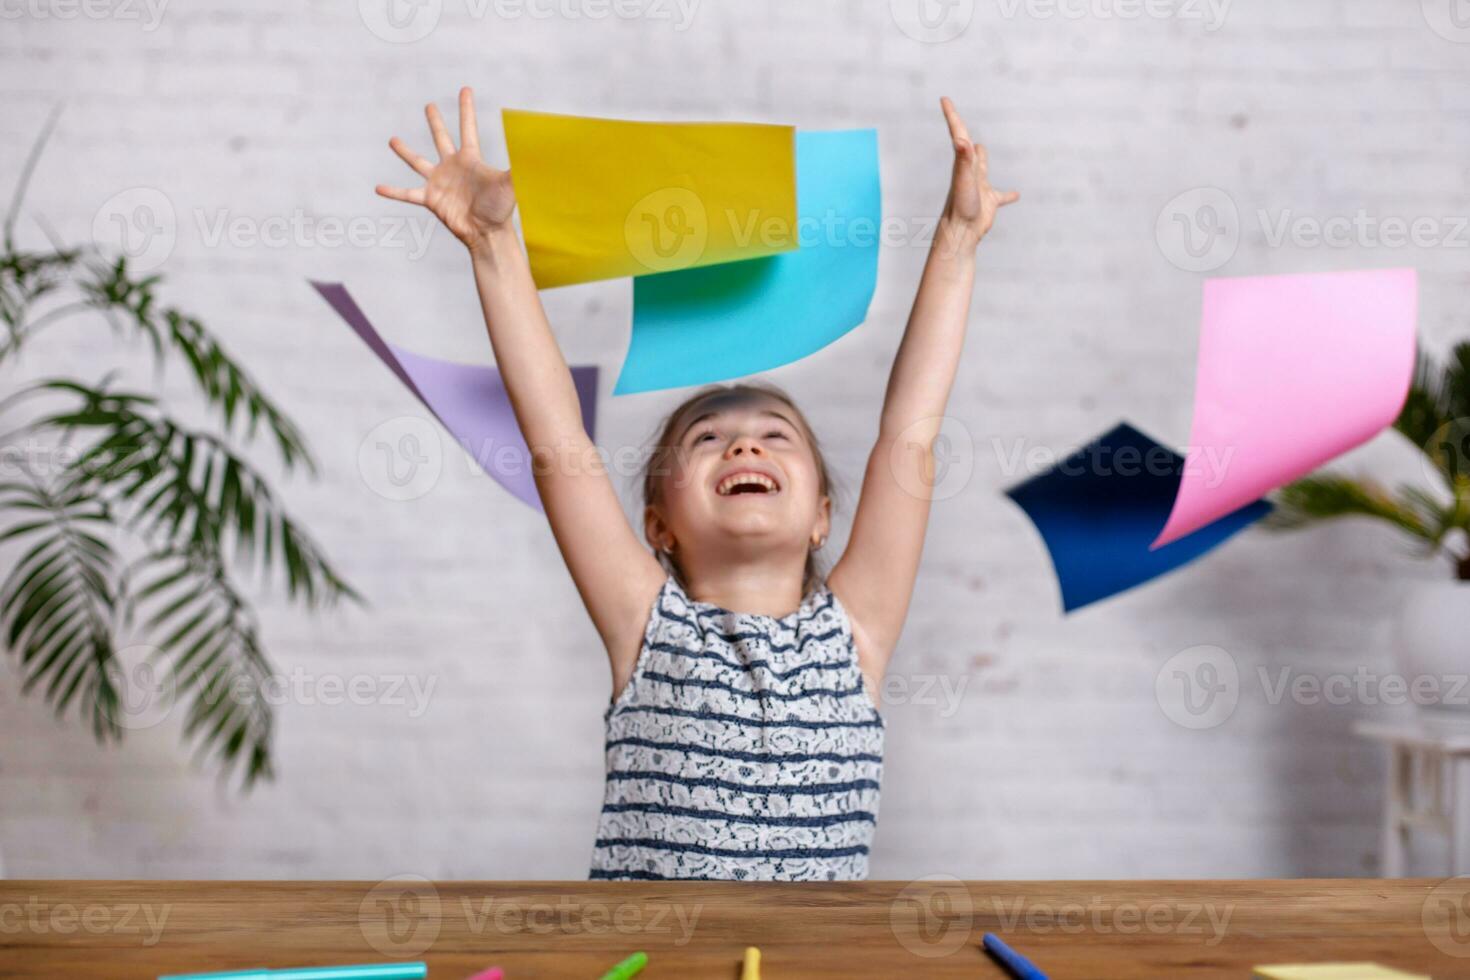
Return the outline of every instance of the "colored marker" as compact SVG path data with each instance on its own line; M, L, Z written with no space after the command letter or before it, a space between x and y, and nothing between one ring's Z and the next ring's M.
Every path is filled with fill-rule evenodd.
M493 967L471 977L470 980L504 980L504 973L502 969L498 967Z
M760 950L756 947L752 946L745 949L741 980L760 980L760 961L761 957Z
M601 980L628 980L640 972L648 962L648 957L646 953L640 951L633 954L613 967L602 976Z
M264 968L247 970L159 976L159 980L421 980L427 976L427 965L421 962L410 963L274 969Z
M1048 980L1047 976L1025 958L1013 950L994 934L985 932L983 939L984 948L993 956L1000 961L1016 980Z

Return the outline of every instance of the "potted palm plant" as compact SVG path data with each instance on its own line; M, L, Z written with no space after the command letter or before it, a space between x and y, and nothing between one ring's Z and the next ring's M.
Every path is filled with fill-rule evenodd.
M1297 528L1336 518L1359 516L1384 520L1414 540L1427 558L1447 560L1453 574L1442 581L1422 583L1412 592L1401 611L1396 638L1399 666L1410 687L1421 681L1420 695L1413 695L1430 723L1470 724L1470 684L1463 683L1470 671L1470 536L1470 341L1457 345L1443 364L1421 353L1408 397L1394 427L1423 451L1430 487L1400 485L1392 490L1370 478L1327 473L1313 475L1284 487L1277 496L1278 508L1267 523L1279 529Z
M162 302L159 277L132 274L126 255L106 256L91 248L22 249L13 233L25 189L55 115L25 162L16 193L0 231L0 373L8 380L0 411L0 647L13 656L24 692L36 694L63 717L75 707L101 743L120 740L128 729L159 721L159 704L139 713L136 699L159 694L163 713L177 703L185 740L222 775L238 774L245 788L272 775L273 705L262 693L274 676L246 587L272 586L310 611L357 596L303 526L290 516L268 480L244 451L259 441L268 444L284 470L315 470L302 432L200 320ZM10 385L16 362L58 322L75 318L148 348L158 364L181 363L205 405L205 424L179 417L155 394L121 387L110 373L99 378L63 376ZM100 359L95 346L83 364L90 369Z

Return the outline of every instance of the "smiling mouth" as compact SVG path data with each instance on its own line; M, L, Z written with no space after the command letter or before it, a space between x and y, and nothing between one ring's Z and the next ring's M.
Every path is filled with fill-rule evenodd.
M717 494L723 496L742 494L771 494L780 492L780 486L775 480L763 474L748 471L731 474L720 481L716 488Z

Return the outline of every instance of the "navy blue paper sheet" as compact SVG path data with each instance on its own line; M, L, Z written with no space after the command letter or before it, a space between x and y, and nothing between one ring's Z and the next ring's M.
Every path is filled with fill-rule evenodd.
M1182 477L1185 458L1123 422L1048 470L1006 491L1038 529L1047 547L1060 584L1064 610L1070 612L1152 580L1200 557L1270 512L1272 504L1260 499L1173 543L1151 551L1150 547L1169 517Z

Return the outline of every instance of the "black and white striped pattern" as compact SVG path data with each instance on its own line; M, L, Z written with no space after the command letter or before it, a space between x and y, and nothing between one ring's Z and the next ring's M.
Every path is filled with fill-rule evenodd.
M825 585L809 594L795 613L782 618L734 612L690 599L671 576L655 601L633 677L607 714L607 784L590 876L595 879L841 880L865 879L878 808L883 746L883 722L863 686L847 614Z

